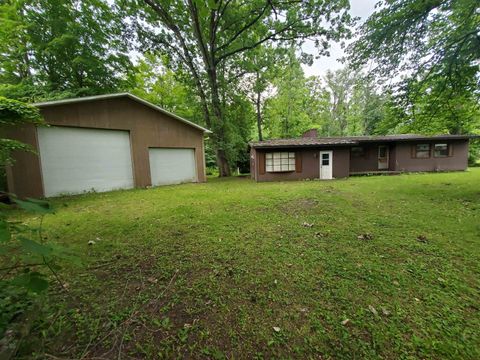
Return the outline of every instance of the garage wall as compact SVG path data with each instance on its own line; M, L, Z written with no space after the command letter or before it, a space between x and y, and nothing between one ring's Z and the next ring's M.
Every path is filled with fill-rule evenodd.
M41 112L48 124L60 126L126 130L130 132L134 173L134 182L136 187L143 187L151 185L148 147L195 148L197 174L198 182L206 181L204 155L203 131L195 128L126 97L118 98L87 101L60 105L48 106L41 108ZM16 164L8 170L7 177L10 191L22 197L40 197L44 196L40 163L40 159L35 154L19 153L15 154ZM30 144L38 152L38 144L35 126L26 126L25 127L5 130L7 136Z

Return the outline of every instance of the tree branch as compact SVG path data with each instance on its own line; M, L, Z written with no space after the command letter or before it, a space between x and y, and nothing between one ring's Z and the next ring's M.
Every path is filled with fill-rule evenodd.
M219 47L218 46L217 51L221 51L229 46L243 33L259 21L260 19L265 13L268 7L271 6L269 1L267 1L257 16L256 16L242 28L234 34L235 35L231 38L225 43Z

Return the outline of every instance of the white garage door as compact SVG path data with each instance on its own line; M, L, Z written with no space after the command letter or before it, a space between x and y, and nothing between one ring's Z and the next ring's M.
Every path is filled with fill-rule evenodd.
M194 149L178 148L149 148L149 155L151 175L152 185L154 186L159 185L174 184L190 182L195 182L197 178L196 175L196 167L195 162Z
M53 196L63 194L73 194L94 190L99 192L125 188L132 188L134 184L133 179L129 135L127 131L58 127L40 128L38 130L38 137L42 170L45 196Z

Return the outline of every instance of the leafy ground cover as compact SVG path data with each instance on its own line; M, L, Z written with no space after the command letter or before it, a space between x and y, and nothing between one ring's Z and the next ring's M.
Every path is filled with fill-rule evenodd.
M255 183L246 178L212 179L205 183L86 195L52 200L58 212L44 218L44 235L49 240L69 247L82 256L83 266L66 266L60 272L66 288L53 284L44 312L44 320L37 323L21 348L20 357L91 358L317 358L379 358L390 359L427 358L480 359L480 280L480 168L468 172L351 178L347 180L268 183ZM15 210L10 216L33 225L39 219Z

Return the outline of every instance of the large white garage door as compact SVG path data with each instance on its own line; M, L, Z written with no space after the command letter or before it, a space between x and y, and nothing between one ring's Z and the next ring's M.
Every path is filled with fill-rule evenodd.
M38 137L42 170L45 196L53 196L63 194L73 194L94 190L99 192L133 187L132 163L130 149L129 133L125 131L60 127L51 127L45 128L39 127L38 132Z
M152 185L154 186L159 185L174 184L190 182L195 182L197 178L196 175L196 166L195 162L194 149L178 148L149 148L149 155L151 175Z

